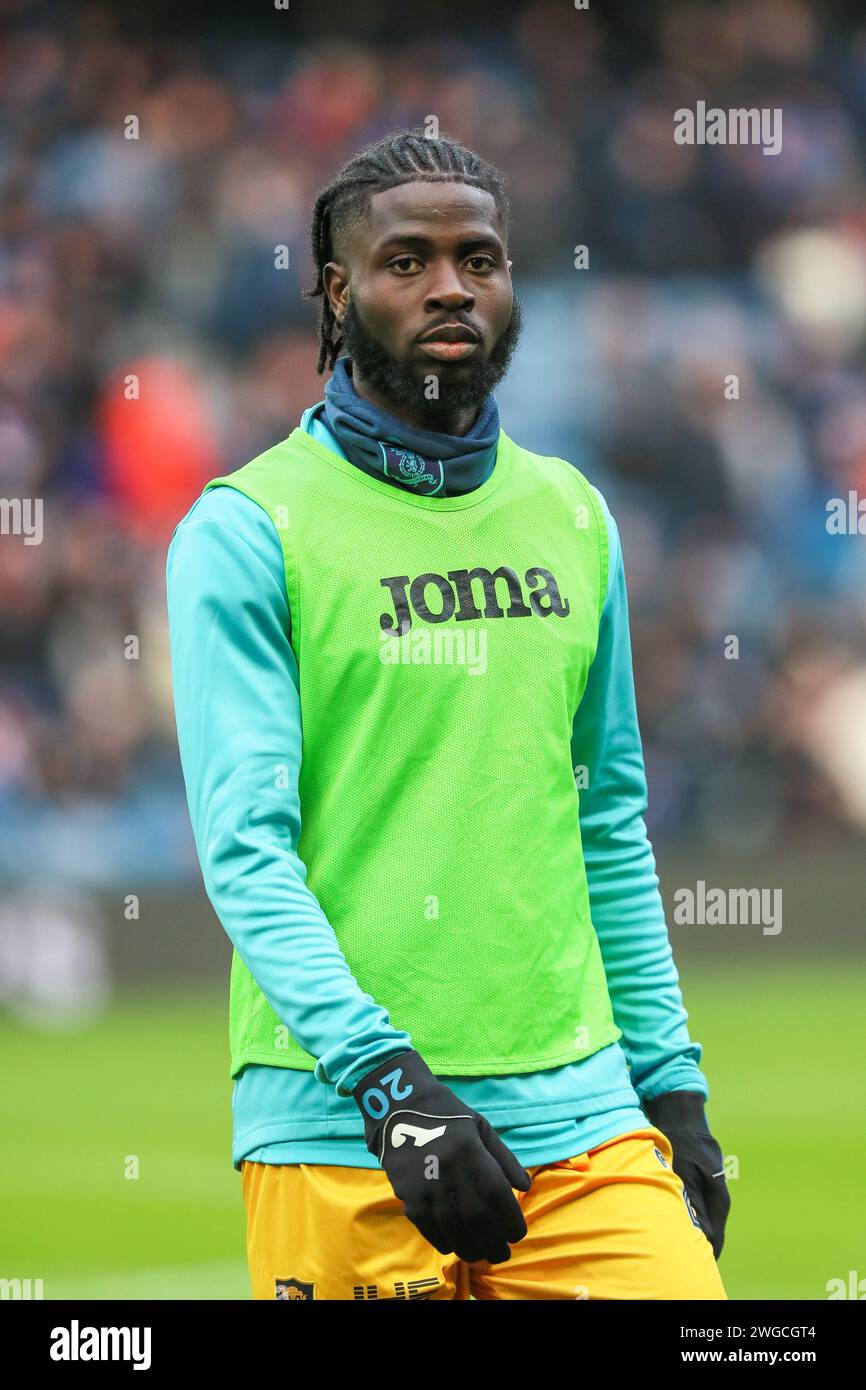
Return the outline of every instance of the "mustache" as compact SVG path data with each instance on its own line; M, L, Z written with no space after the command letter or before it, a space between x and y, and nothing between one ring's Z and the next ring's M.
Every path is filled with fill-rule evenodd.
M350 300L343 323L339 351L349 355L364 378L392 406L391 413L399 417L410 402L428 417L430 428L444 428L438 422L455 408L478 407L504 376L516 351L523 326L522 305L515 294L509 322L491 347L484 362L479 362L458 381L449 381L446 373L437 378L439 385L435 396L427 397L426 384L430 374L419 376L418 369L395 357L369 330L354 302ZM458 314L443 322L455 323L462 316Z

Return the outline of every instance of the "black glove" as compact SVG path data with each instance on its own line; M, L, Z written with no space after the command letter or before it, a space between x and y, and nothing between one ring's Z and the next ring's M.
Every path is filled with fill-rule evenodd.
M505 1262L511 1257L509 1246L527 1235L526 1221L512 1189L528 1191L532 1179L482 1115L466 1105L434 1076L420 1055L413 1049L376 1066L352 1092L364 1118L366 1146L379 1160L407 1217L441 1254L455 1253L463 1261Z
M699 1224L709 1239L716 1259L723 1249L725 1225L731 1203L724 1173L724 1162L721 1149L709 1130L704 1109L704 1097L698 1092L680 1091L669 1093L643 1103L643 1108L652 1125L662 1131L671 1142L673 1169L681 1179Z

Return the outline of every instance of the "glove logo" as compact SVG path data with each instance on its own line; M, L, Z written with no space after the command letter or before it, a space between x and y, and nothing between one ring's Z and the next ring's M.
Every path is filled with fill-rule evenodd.
M703 1229L695 1211L695 1210L685 1186L683 1186L683 1197L688 1212L694 1226L701 1230Z
M445 1124L430 1130L402 1122L395 1125L391 1131L390 1136L391 1145L396 1148L401 1147L411 1137L415 1147L420 1147L434 1139L442 1136L446 1131Z

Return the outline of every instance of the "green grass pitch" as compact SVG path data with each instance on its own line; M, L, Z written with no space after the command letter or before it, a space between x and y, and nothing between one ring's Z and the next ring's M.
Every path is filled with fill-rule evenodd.
M97 1021L74 1033L47 1033L0 1021L6 1137L0 1158L0 1277L43 1279L45 1298L248 1299L240 1178L230 1166L230 1084L227 1078L227 986L225 991L122 997ZM839 956L787 966L710 969L703 963L680 968L693 1036L701 1041L712 1090L709 1116L725 1153L739 1162L722 1271L731 1298L825 1299L828 1279L866 1276L862 1175L866 1170L866 1133L862 1103L862 1003L866 990L866 961ZM137 1181L123 1176L132 1158L140 1165Z

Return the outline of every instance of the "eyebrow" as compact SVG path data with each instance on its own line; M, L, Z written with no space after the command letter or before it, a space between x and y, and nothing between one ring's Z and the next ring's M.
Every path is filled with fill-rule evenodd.
M374 254L381 254L391 247L402 246L410 246L420 250L428 250L433 243L433 238L422 234L412 233L402 234L398 232L389 234L374 247ZM457 242L457 252L463 255L469 254L474 249L492 247L503 249L501 238L493 231L486 233L475 233Z

